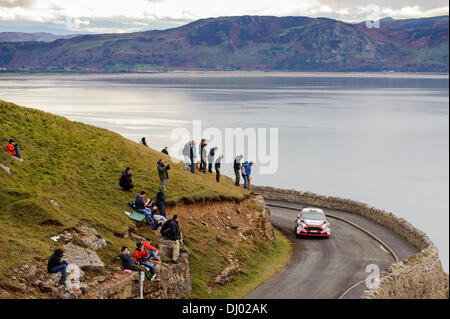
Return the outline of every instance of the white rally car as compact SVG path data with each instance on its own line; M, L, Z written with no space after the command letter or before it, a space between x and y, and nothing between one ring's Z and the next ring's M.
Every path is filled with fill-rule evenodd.
M322 209L318 208L310 207L306 207L301 209L295 221L295 229L296 237L306 236L323 237L327 238L331 235L330 224L327 219Z

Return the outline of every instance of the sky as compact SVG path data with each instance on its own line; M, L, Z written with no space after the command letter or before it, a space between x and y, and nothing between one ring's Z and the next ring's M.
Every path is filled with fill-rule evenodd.
M349 22L359 22L367 20L375 20L379 18L390 17L398 19L436 16L449 14L449 7L448 0L314 0L0 0L0 32L10 31L19 32L48 32L56 34L101 33L131 32L176 27L201 18L243 15L301 16L318 17L326 17Z

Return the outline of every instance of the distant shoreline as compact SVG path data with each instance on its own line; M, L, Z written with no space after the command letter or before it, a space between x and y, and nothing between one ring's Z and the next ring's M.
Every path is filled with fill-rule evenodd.
M193 71L175 70L177 71L157 72L137 72L123 73L119 72L111 73L102 72L84 73L67 72L53 73L49 72L35 73L26 72L20 73L0 73L0 79L19 77L35 77L39 76L74 77L81 76L98 77L159 77L163 78L194 77L258 77L262 76L271 77L322 77L345 78L413 78L436 79L449 79L449 73L421 73L399 72L315 72L307 71L303 72L283 71L198 71Z

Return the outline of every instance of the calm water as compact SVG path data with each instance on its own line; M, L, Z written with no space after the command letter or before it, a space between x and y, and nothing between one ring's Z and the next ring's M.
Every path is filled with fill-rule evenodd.
M279 129L279 168L275 175L262 175L255 172L254 183L316 192L359 200L402 216L430 235L439 248L444 267L448 272L449 232L449 78L386 77L319 75L274 76L252 74L233 76L194 74L177 75L55 76L0 77L0 99L62 115L71 119L110 129L136 141L145 135L151 146L159 150L164 146L170 146L175 142L169 140L170 131L177 127L185 127L192 131L192 120L201 120L203 128L210 127L225 128L274 127ZM226 174L232 176L231 165L227 165Z

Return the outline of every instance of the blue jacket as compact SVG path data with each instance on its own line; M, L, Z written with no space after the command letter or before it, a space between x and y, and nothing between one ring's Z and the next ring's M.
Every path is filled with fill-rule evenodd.
M145 207L145 202L141 196L139 195L137 195L135 201L135 205L136 209L144 209Z
M124 269L131 269L129 268L132 264L133 266L135 263L132 259L130 255L122 253L121 253L119 257L120 257Z
M247 165L247 172L249 178L251 175L251 166L249 165Z

